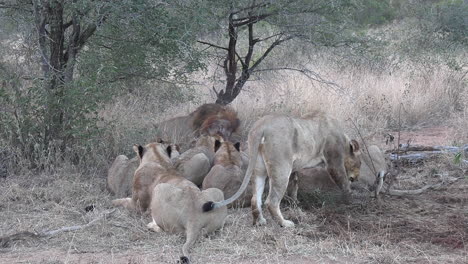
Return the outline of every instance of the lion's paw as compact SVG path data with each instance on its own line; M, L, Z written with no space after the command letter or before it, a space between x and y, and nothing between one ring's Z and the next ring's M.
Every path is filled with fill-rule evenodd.
M161 232L161 228L153 221L154 222L151 222L147 224L147 228L155 232Z
M256 223L257 227L258 226L266 225L267 222L265 218L261 217L263 218L259 218Z
M287 228L291 228L295 226L295 225L292 221L288 220L284 220L281 225L283 227Z

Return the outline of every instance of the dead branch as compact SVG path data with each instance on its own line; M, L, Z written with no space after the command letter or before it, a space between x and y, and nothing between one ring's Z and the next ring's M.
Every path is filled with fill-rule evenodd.
M60 229L38 232L23 231L11 235L0 237L0 247L8 247L12 241L23 240L28 238L32 238L36 239L37 238L50 237L63 232L75 231L83 229L88 227L94 224L100 220L115 212L117 209L111 209L103 212L96 218L92 220L86 224L59 228Z
M199 43L207 45L211 47L217 48L219 49L228 50L228 48L224 47L218 45L203 41L196 41Z
M400 152L417 151L435 151L442 152L440 151L453 152L458 152L462 150L467 151L468 151L468 145L463 147L447 146L429 146L417 145L401 144L400 147ZM394 150L388 150L384 152L388 153L396 153L397 150L393 149Z
M386 190L382 189L381 192L387 194L394 196L416 195L420 194L430 189L435 190L439 189L445 185L449 185L463 178L464 177L460 177L456 178L452 177L444 181L440 182L436 184L430 184L426 185L421 188L412 190L400 190L392 189Z

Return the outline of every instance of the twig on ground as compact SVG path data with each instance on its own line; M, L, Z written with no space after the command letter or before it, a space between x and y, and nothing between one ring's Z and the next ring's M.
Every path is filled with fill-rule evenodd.
M457 181L458 180L463 179L463 177L455 178L451 177L453 178L450 178L445 181L440 182L436 184L429 184L418 189L410 190L398 190L394 189L382 190L382 192L393 196L415 195L416 195L420 194L430 189L436 190L442 187L442 186L451 184Z
M64 227L54 230L44 231L36 233L37 232L24 231L16 233L11 235L0 237L0 247L8 247L12 241L23 240L29 238L35 238L50 237L57 234L64 232L74 231L83 229L88 227L116 211L116 209L111 209L103 212L96 218L92 220L87 224L74 226Z

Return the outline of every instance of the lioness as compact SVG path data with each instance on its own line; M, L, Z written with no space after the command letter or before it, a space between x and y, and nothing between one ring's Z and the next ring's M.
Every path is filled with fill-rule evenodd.
M215 188L221 189L226 197L230 197L235 194L241 185L245 174L242 170L243 163L242 159L242 155L240 151L240 143L233 144L227 141L223 142L216 141L216 148L217 148L214 159L214 165L205 178L203 182L202 189ZM249 206L252 195L250 188L236 201L235 207L240 207Z
M365 189L370 191L374 191L378 184L378 179L386 174L388 169L383 152L377 146L373 145L368 148L369 153L365 150L362 151L359 181L355 181L351 183L351 189ZM287 191L293 200L297 200L297 192L304 193L311 193L317 189L334 192L339 190L338 186L335 183L326 169L317 167L318 168L310 168L299 170L296 175L291 176L296 179L297 184L292 184L291 180Z
M180 175L173 167L170 161L171 147L163 143L149 143L145 147L138 145L134 148L140 158L140 165L135 173L135 175L132 198L114 200L114 205L121 205L131 209L139 205L143 209L151 203L150 209L153 220L147 227L157 232L161 230L172 232L186 232L186 241L182 249L183 255L181 258L181 263L188 263L188 257L189 249L197 239L204 232L211 232L221 228L227 215L227 208L223 207L208 214L204 213L200 209L205 202L210 201L220 201L224 199L223 193L218 189L212 188L202 191L193 183Z
M363 150L363 154L361 155L361 159L362 163L360 169L360 178L359 182L353 183L354 187L363 187L371 191L376 191L377 196L382 186L384 176L388 173L388 168L386 160L384 154L378 146L372 145L366 149L368 150Z
M210 170L212 166L215 153L215 141L220 138L207 135L201 135L198 139L194 148L188 150L173 160L174 166L178 172L179 172L187 179L199 186L203 183L203 180Z
M123 206L129 209L144 212L148 209L151 201L151 196L155 185L161 182L161 180L167 172L167 168L172 166L172 162L170 158L173 152L178 153L176 149L174 149L173 145L164 143L161 139L156 143L151 143L143 147L139 145L135 145L133 148L140 160L140 164L134 174L132 189L132 197L113 200L112 203L117 206Z
M248 142L250 153L250 160L246 175L239 190L230 198L221 202L207 202L203 207L204 212L233 202L244 192L250 181L251 175L255 172L256 177L254 183L252 200L251 205L254 224L262 225L266 223L261 210L261 197L264 190L266 177L269 176L269 193L265 203L273 217L284 227L293 227L294 223L283 218L279 206L287 187L291 172L306 168L323 165L337 184L347 195L350 191L350 182L359 179L360 153L357 141L349 139L343 132L337 121L317 112L302 118L295 118L285 115L268 115L255 122L248 136Z
M131 194L133 183L133 178L134 174L140 163L139 158L136 156L131 159L124 155L118 155L108 171L107 180L108 187L110 191L118 197L127 197ZM171 158L173 160L179 156L179 147L175 144L171 144Z
M200 210L203 204L209 201L221 201L225 198L221 190L214 188L207 189L202 191L191 182L183 179L191 184L184 187L178 186L181 184L166 183L162 183L155 186L151 206L151 213L153 220L147 227L158 233L161 229L167 232L185 232L186 237L186 241L182 248L182 256L179 263L189 263L189 249L201 235L210 233L222 228L227 216L227 207L219 208L207 214Z

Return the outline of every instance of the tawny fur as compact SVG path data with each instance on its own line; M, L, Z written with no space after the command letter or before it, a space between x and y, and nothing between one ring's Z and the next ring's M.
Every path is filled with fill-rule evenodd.
M378 173L382 171L387 172L388 170L387 163L384 155L380 148L372 144L368 149L370 157L364 148L361 152L361 163L359 176L359 180L351 183L351 189L355 189L359 190L363 189L373 191L375 187L376 178ZM298 184L298 192L303 194L312 193L318 189L329 192L335 192L339 191L339 187L333 180L325 168L310 168L308 169L303 169L297 172ZM288 193L292 199L297 200L297 192L294 194L294 185L290 184L288 187ZM372 166L371 160L372 158L373 164Z
M137 156L129 160L125 155L120 155L116 158L108 171L107 183L109 190L117 197L127 197L132 194L133 182L134 175L137 168L139 168L140 160L137 153ZM171 159L177 158L180 155L178 146L174 144L170 144L172 150L171 153Z
M202 192L195 184L181 176L173 167L169 154L173 150L167 151L168 145L161 143L150 143L144 147L140 146L135 146L135 151L139 155L140 161L140 165L135 173L133 188L132 198L118 199L113 201L114 205L123 206L130 209L140 209L142 212L150 207L153 220L147 227L155 231L182 232L186 232L186 241L182 249L183 259L188 259L189 249L196 241L201 234L214 231L223 227L227 212L227 208L223 207L207 214L202 212L201 206L208 201L220 201L224 199L223 193L218 189L211 188Z
M139 165L139 160L137 156L129 160L126 155L118 155L108 171L107 182L109 190L117 197L126 197L130 195L132 190L133 182L132 184L134 174Z
M291 173L306 168L324 166L333 179L348 197L350 190L350 179L355 180L359 177L360 157L359 146L356 141L348 139L337 121L319 112L304 118L296 118L284 115L271 115L263 117L254 124L249 134L248 139L250 154L249 166L241 186L234 196L222 202L216 203L208 203L203 206L203 210L208 210L229 204L238 198L245 190L250 182L251 176L255 172L253 195L251 203L254 224L262 225L266 223L261 206L261 195L264 191L265 179L269 177L269 193L265 203L274 219L283 227L293 227L294 223L283 218L279 206L287 187Z
M163 143L149 143L145 147L139 146L134 146L134 151L137 153L140 163L134 174L132 186L132 197L113 200L113 204L119 206L123 206L129 209L138 211L139 212L146 212L150 204L153 187L167 177L167 168L172 168L172 162L169 155L170 155L167 151L170 147L172 155L174 153L178 155L177 149L172 149L174 145ZM139 147L144 151L141 154Z
M151 205L151 214L153 219L152 223L148 224L148 227L155 231L163 230L169 232L185 232L186 237L186 241L182 249L182 253L184 257L188 257L190 248L197 240L201 236L215 231L223 227L227 213L227 207L219 208L210 212L205 213L200 209L205 202L212 201L220 201L225 198L221 190L214 188L207 189L202 191L191 182L181 177L186 182L191 183L184 187L181 181L177 184L171 182L158 184L154 189L153 198Z
M214 165L208 174L204 179L202 189L217 188L223 191L225 197L231 197L238 190L242 183L245 173L242 169L243 163L242 153L230 142L223 142L220 147L216 152L214 159ZM250 185L242 196L232 204L235 207L243 207L250 206L250 202L252 195L252 191Z
M200 132L203 134L215 135L216 134L222 136L226 140L230 140L232 133L236 132L240 125L240 121L237 116L237 114L231 107L226 107L220 111L215 115L208 116L203 122L200 128Z
M210 170L213 164L213 160L215 155L214 144L215 146L215 140L220 137L214 137L207 135L201 135L197 141L195 147L190 149L183 153L177 158L173 159L174 167L182 176L196 184L197 186L201 186L203 180Z
M156 131L156 135L162 137L171 139L172 141L183 142L189 142L191 138L197 137L202 134L216 135L220 135L227 139L237 130L240 124L240 120L237 117L237 113L232 108L216 104L204 104L199 107L193 112L188 115L176 117L159 123L155 125Z

